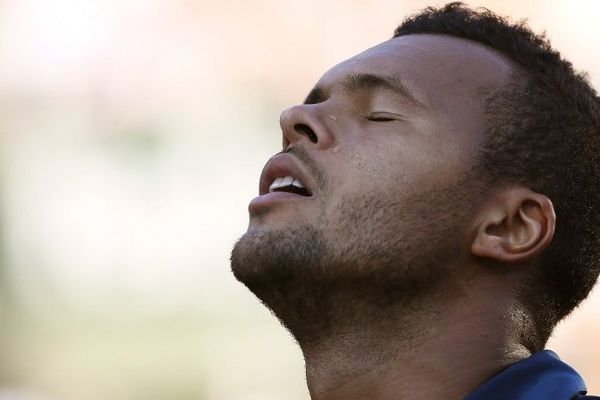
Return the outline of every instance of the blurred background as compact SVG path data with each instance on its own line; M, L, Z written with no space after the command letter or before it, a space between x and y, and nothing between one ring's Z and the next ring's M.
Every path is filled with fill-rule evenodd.
M267 158L280 148L278 117L282 109L300 102L325 69L389 37L403 17L426 6L444 4L438 1L334 0L275 1L213 0L0 0L0 399L43 400L169 399L178 400L308 400L301 354L288 334L259 302L230 276L228 257L233 243L246 230L248 201L256 195L259 172ZM600 88L599 3L594 1L540 1L471 1L517 19L527 18L536 32L546 30L553 43L578 69L587 70L596 88ZM600 392L600 290L559 327L549 345L584 375L592 391Z

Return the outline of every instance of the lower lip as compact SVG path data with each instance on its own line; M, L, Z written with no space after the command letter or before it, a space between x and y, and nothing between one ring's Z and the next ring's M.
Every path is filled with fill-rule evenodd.
M266 208L274 206L283 203L288 203L300 201L313 198L310 196L304 196L292 193L286 192L272 192L257 197L252 200L249 205L249 210L250 214L256 213L262 211Z

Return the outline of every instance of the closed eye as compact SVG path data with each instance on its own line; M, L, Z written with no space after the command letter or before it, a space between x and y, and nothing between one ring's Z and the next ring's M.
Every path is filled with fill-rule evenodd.
M374 113L370 113L365 116L369 121L380 122L385 122L402 120L401 116L397 114L386 112L372 112Z

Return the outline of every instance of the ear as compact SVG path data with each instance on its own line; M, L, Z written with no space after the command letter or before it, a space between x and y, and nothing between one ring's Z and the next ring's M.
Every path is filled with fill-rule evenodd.
M473 255L503 262L515 263L529 260L541 253L551 242L554 235L556 219L553 205L549 198L524 187L509 187L494 194L480 209L474 226L475 236L471 246L471 251Z

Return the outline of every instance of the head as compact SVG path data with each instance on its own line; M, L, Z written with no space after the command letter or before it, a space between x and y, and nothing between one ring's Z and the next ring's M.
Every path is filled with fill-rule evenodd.
M337 65L324 74L303 104L287 109L281 116L284 149L267 164L261 178L261 195L250 204L250 227L232 251L232 271L277 315L302 344L314 342L338 329L355 329L392 323L410 310L422 310L430 299L452 303L466 291L448 289L492 281L499 299L514 298L529 320L522 334L531 351L544 345L555 324L586 297L599 274L597 242L600 237L600 163L600 110L595 91L544 39L487 11L474 11L455 3L439 9L430 8L404 21L396 30L393 38ZM304 190L289 186L267 193L275 178L288 175L297 178Z

